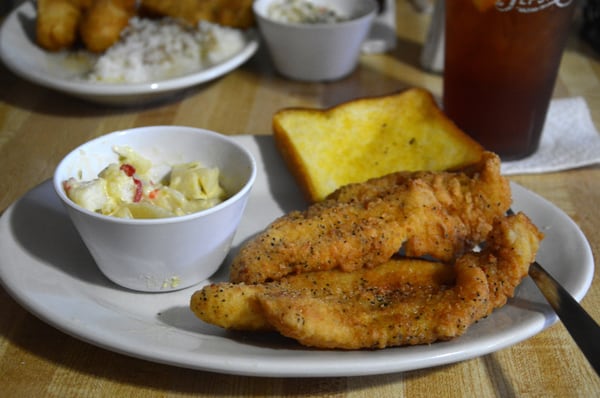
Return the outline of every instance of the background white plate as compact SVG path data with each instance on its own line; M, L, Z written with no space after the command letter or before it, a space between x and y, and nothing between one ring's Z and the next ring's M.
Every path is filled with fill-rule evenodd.
M215 79L233 70L245 62L257 51L259 43L257 32L253 29L245 32L246 46L238 53L223 62L199 71L175 78L147 83L123 84L104 84L87 82L76 79L81 73L81 67L65 59L65 53L52 53L42 50L35 42L35 24L36 12L34 2L27 1L15 9L5 20L0 31L0 58L13 73L36 84L97 103L117 105L140 104L170 96L183 89Z
M99 271L78 236L48 181L33 189L9 208L0 220L0 278L6 290L23 306L38 317L66 333L101 347L143 359L185 367L226 373L261 376L292 377L346 376L378 374L411 370L456 362L495 351L529 338L554 323L556 317L531 280L527 277L507 305L471 327L465 335L452 341L420 346L346 352L308 349L274 334L230 333L196 319L188 307L190 296L199 286L171 293L136 293L118 287L107 280ZM546 235L537 260L580 301L591 284L594 266L591 250L582 232L570 218L549 202L517 185L513 185L514 210L524 210ZM305 203L275 148L272 137L233 136L256 156L258 176L233 247L233 253L246 240L261 230L276 217L293 209L303 208ZM229 258L212 281L227 279Z

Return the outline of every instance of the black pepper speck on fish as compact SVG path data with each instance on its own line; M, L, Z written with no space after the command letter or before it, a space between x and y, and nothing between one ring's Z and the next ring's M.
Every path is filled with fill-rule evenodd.
M324 201L314 204L304 211L294 211L276 220L263 232L243 247L232 263L230 278L232 282L257 283L279 279L290 274L339 268L346 271L375 266L389 260L402 247L407 255L416 257L427 255L443 261L450 261L485 239L495 218L505 213L512 203L509 182L500 173L500 160L495 154L486 152L480 163L464 170L453 172L399 172L357 184L352 184L341 188Z

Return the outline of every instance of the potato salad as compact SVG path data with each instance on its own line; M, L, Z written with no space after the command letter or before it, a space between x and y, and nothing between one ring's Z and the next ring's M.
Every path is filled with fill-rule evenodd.
M214 206L226 199L227 195L219 182L219 169L205 167L199 162L192 162L174 165L168 174L162 181L153 181L150 177L152 163L128 147L116 147L112 149L119 155L119 162L110 164L99 173L98 178L87 181L82 181L72 177L63 183L67 196L77 204L91 211L116 217L141 219L171 217L194 213Z

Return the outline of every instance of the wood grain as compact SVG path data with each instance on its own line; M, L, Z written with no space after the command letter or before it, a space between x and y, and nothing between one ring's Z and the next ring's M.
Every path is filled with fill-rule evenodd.
M410 372L369 377L288 379L231 376L184 369L139 360L101 349L66 335L27 312L11 298L5 290L0 289L0 396L7 397L229 397L233 396L330 397L557 397L583 397L600 396L600 378L595 374L560 323L524 342L485 356L455 364ZM145 125L174 124L202 127L228 134L271 135L271 115L281 107L296 106L328 107L357 97L390 93L411 86L425 87L437 95L441 94L441 76L424 72L419 66L419 58L429 21L429 15L416 13L408 2L398 0L398 47L389 53L362 56L359 68L345 80L326 84L304 84L283 79L275 73L264 49L245 65L228 75L207 84L193 88L163 104L126 108L113 108L90 104L26 82L0 66L0 212L36 185L50 178L57 163L71 149L92 138L116 130ZM516 176L512 179L551 201L566 212L581 228L591 243L598 268L600 252L600 165L577 170L532 176ZM600 56L579 40L576 25L561 66L554 97L583 96L589 105L595 125L600 128ZM600 320L600 280L596 272L592 287L581 303L595 319Z

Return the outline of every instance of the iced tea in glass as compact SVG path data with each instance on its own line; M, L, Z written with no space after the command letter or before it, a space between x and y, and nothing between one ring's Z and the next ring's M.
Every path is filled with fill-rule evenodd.
M445 112L461 128L477 140L487 149L498 153L503 160L523 158L533 153L537 149L563 51L577 4L577 0L500 0L495 2L488 0L446 0L446 21L443 102Z

